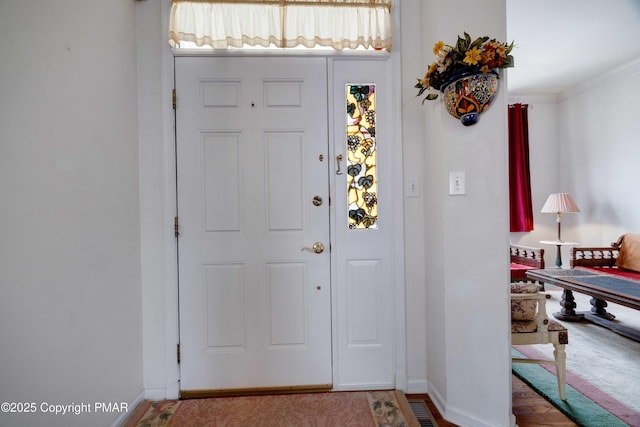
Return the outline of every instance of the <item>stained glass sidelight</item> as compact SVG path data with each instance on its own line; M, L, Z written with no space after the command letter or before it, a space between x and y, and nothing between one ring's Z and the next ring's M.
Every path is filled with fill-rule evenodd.
M375 84L361 84L359 85L346 85L347 130L346 134L347 152L347 159L348 225L350 229L378 229L378 185L376 169L376 149Z

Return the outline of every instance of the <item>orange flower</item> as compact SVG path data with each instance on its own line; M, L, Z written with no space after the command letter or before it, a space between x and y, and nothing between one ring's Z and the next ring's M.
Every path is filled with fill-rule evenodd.
M481 58L482 63L486 64L491 61L495 58L496 52L494 48L488 45L483 49L482 53Z
M433 49L433 53L436 55L440 55L440 53L444 51L444 47L445 45L443 41L439 41L435 43Z

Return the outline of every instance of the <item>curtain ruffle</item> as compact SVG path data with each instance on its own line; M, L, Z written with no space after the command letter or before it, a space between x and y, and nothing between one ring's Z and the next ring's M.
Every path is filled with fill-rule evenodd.
M239 48L244 45L255 46L292 48L300 45L309 48L317 46L331 47L337 50L348 48L353 49L360 47L387 50L391 50L390 1L351 3L331 1L301 2L296 5L288 2L269 2L262 4L240 2L220 3L200 1L174 1L170 14L169 43L173 48L185 41L192 42L199 46L207 45L217 49L223 49L231 47Z

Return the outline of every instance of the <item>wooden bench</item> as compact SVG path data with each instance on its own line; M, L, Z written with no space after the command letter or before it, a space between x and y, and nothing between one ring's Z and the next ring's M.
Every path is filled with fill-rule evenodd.
M572 251L570 264L572 268L580 267L616 275L640 281L640 272L620 268L616 265L624 235L615 242L612 242L610 247L574 247Z
M541 269L545 269L544 256L544 249L540 248L524 246L520 245L510 244L510 269L511 283L522 282L534 282L525 275L528 270ZM544 290L544 285L542 282L538 282L541 287L541 290Z

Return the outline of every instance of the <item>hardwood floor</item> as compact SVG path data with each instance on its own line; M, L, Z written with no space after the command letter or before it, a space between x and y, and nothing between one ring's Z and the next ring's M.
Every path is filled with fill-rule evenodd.
M515 376L512 376L512 398L513 412L516 418L516 422L519 427L578 427L578 425L572 421L550 403L534 391L527 385ZM456 427L456 425L442 418L442 417L429 397L424 395L407 395L407 398L424 398L430 411L434 416L438 427Z
M514 375L512 377L512 398L513 412L516 417L516 422L519 427L540 427L538 426L574 427L579 426L571 420L546 400L534 391L526 384Z
M422 394L406 394L407 399L423 399L427 405L428 409L434 417L434 421L435 421L438 427L457 427L456 425L444 419L441 415L432 401L428 395Z

